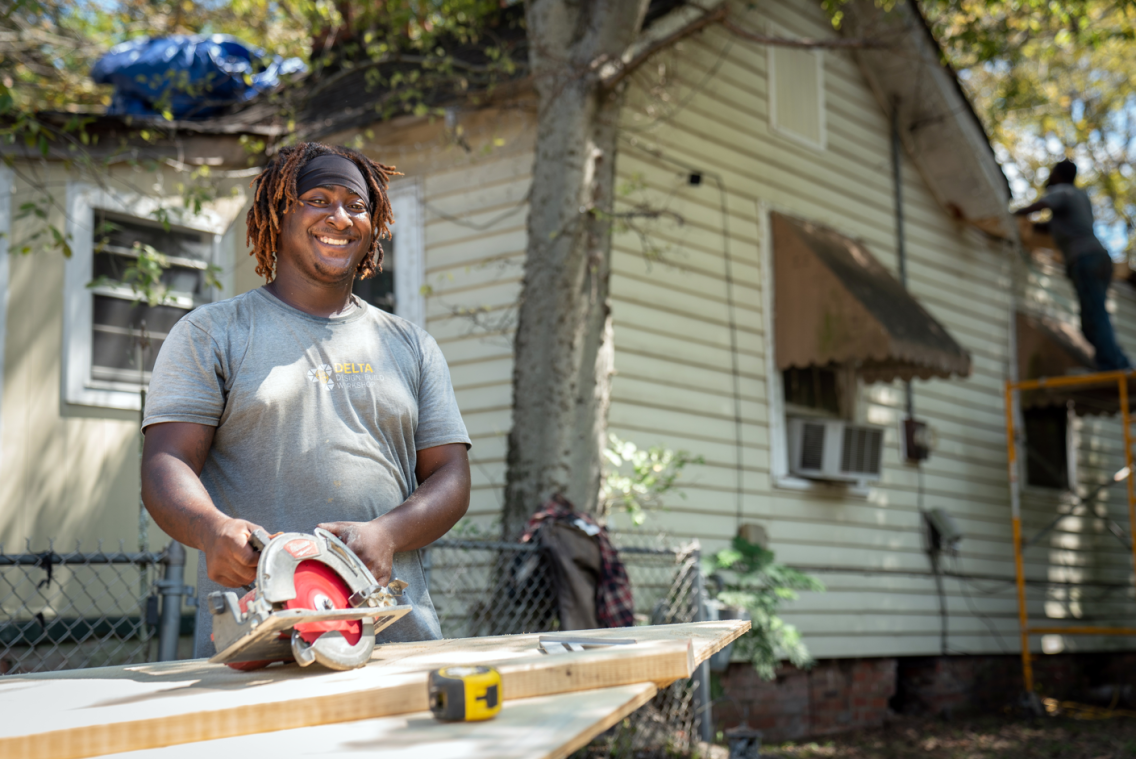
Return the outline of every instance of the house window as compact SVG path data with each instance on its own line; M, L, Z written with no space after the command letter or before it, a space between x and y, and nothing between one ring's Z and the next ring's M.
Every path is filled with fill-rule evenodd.
M825 226L776 212L768 212L762 261L763 291L762 307L772 344L766 353L770 406L771 473L775 484L791 488L810 486L792 477L867 482L881 474L882 427L857 424L858 386L892 382L914 376L966 376L970 371L970 356L862 243Z
M803 368L792 367L782 371L782 384L784 399L787 409L802 412L848 418L851 405L845 398L849 395L847 385L855 382L854 375L850 376L836 365L832 364L825 366L810 366Z
M361 299L383 310L393 313L425 328L425 306L422 288L424 281L424 254L421 204L417 185L413 183L401 183L391 187L389 194L395 223L392 228L393 238L382 240L384 254L383 271L366 280L355 279L352 291Z
M141 385L148 384L158 350L175 322L195 307L212 299L206 275L213 258L213 235L198 231L168 228L156 223L96 209L93 272L96 285L92 289L91 381L112 388L136 392ZM137 301L138 295L123 280L128 267L136 263L144 245L166 256L169 263L160 280L167 289L164 303L153 306Z
M1041 488L1065 490L1070 488L1072 463L1070 434L1069 411L1065 406L1051 406L1022 410L1025 432L1025 465L1027 485Z
M167 334L180 317L200 304L232 295L232 220L209 208L196 215L180 215L181 198L164 199L75 182L68 185L67 230L73 251L65 266L62 373L64 402L71 404L116 409L139 409L139 389L148 383L154 360ZM137 260L144 245L166 256L169 265L160 278L167 290L165 302L152 306L141 300L129 284L122 284L124 271ZM210 286L207 275L210 265L219 267L218 277L224 284L223 296ZM165 207L172 222L169 226L157 222L155 213Z
M768 55L768 68L769 118L771 127L781 135L815 148L824 149L826 142L823 51L770 45ZM774 29L774 36L790 37L785 31Z
M395 240L383 240L384 258L382 270L371 278L364 280L356 278L353 285L353 293L364 301L390 313L395 313L396 300L393 269L395 262L391 253L394 248Z

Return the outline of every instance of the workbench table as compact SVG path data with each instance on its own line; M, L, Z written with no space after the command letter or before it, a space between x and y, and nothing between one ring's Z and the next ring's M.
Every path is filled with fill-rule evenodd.
M368 666L343 673L281 664L253 672L240 672L199 660L0 677L0 757L7 759L72 759L194 743L247 736L263 740L265 733L326 725L378 720L400 732L384 719L399 716L405 729L417 718L405 716L428 711L426 679L431 669L462 664L489 664L502 671L504 703L518 702L518 719L524 719L522 699L614 689L648 683L659 688L693 675L697 665L749 629L748 621L725 621L573 632L573 637L635 639L637 644L550 655L539 652L537 634L390 644L377 647ZM602 725L605 717L586 716L592 726ZM357 724L349 730L369 730L377 727ZM574 723L563 730L592 728ZM624 707L615 705L609 715Z
M611 688L554 695L506 702L498 715L489 721L472 723L440 723L427 712L243 736L109 755L103 759L190 759L262 756L307 757L351 756L358 754L379 755L386 759L563 759L651 699L657 691L651 682Z

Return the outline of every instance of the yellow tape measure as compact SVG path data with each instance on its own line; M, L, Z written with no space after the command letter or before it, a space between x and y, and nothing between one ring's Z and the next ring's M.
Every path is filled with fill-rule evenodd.
M432 671L428 680L428 696L431 711L436 718L446 721L478 721L490 719L500 711L503 699L501 675L495 668L482 666L455 666Z

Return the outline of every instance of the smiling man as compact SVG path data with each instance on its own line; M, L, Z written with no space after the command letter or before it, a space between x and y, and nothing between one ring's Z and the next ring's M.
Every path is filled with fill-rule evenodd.
M174 538L205 553L198 580L200 598L219 587L237 587L254 581L258 556L247 543L253 529L309 532L318 525L335 533L367 563L381 584L394 577L404 580L415 611L380 635L380 641L435 639L441 635L417 551L442 535L464 515L470 499L469 439L455 400L446 363L436 343L423 329L352 296L352 282L382 270L381 241L394 221L386 190L392 169L345 148L303 143L283 149L255 181L256 191L247 222L258 274L267 278L265 287L193 311L177 323L162 345L151 380L144 421L143 500L158 525ZM211 655L211 618L202 602L197 617L197 655Z

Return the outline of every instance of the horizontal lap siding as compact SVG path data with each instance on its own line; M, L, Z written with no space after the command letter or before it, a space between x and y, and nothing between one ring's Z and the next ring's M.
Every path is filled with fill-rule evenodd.
M494 153L463 166L429 173L424 182L427 309L427 328L437 340L449 363L457 400L473 443L471 454L472 493L468 518L486 529L492 529L502 509L506 437L511 425L512 332L515 318L514 306L519 296L526 240L527 196L531 182L532 155L528 147L521 145L502 155Z
M860 419L886 426L883 479L863 498L838 488L806 493L776 487L772 478L766 357L773 348L761 302L762 202L862 240L887 269L897 270L888 120L848 55L826 52L827 148L816 151L780 137L767 124L766 48L735 41L713 28L662 56L676 86L661 124L644 113L659 104L641 89L630 92L617 169L623 188L618 210L664 209L662 219L625 229L615 237L612 284L616 347L611 430L641 445L663 445L703 456L705 464L688 466L682 480L686 497L669 497L647 525L682 538L699 537L709 550L723 545L736 530L739 499L725 271L727 244L732 268L742 454L741 517L764 525L781 560L815 568L831 589L786 606L786 618L798 625L817 657L939 653L941 619L919 511L944 507L966 534L950 572L1013 578L1002 387L1009 370L1009 334L1014 276L1009 255L950 220L907 158L903 166L908 286L913 294L973 356L970 378L914 382L916 415L934 426L940 442L921 473L900 463L897 426L905 411L900 384L862 389ZM1039 582L1061 577L1066 564L1085 583L1124 583L1132 573L1126 550L1096 520L1065 520L1025 556L1026 576ZM974 653L1014 651L1017 645L1017 605L1012 582L943 579L952 651ZM1086 599L1075 612L1052 601L1062 586L1030 585L1030 614L1131 622L1130 592L1085 585ZM832 36L821 10L779 1L743 13L755 27L767 19L804 37ZM1099 478L1114 470L1114 453L1087 455L1090 446L1117 451L1119 425L1091 419L1081 434L1083 471ZM1018 297L1075 310L1073 296L1060 271L1034 273ZM1052 519L1058 501L1051 493L1027 494L1023 499L1024 530L1032 536ZM1077 638L1066 645L1081 650L1117 642ZM1110 496L1115 519L1125 523L1121 489ZM1136 344L1136 328L1120 327L1122 342ZM701 186L688 185L690 171L703 172ZM1116 307L1135 310L1126 292ZM900 580L887 572L913 573Z
M767 360L773 347L762 299L764 220L758 204L828 225L865 243L886 268L897 270L888 120L848 54L825 53L827 147L821 152L780 137L768 124L767 50L711 28L659 56L669 75L670 101L661 103L637 84L628 93L618 153L617 231L613 246L611 288L617 350L609 430L642 446L661 445L703 457L682 475L684 496L670 494L645 527L718 549L735 533L738 517L764 525L781 560L813 570L828 586L827 593L810 593L785 608L817 656L881 656L939 653L941 620L936 585L924 547L922 509L945 508L966 535L946 570L985 579L943 578L952 652L999 653L1017 649L1017 620L1009 516L1002 386L1008 374L1011 295L1075 322L1075 297L1059 269L1011 270L1011 256L950 220L907 158L903 167L908 285L912 293L972 355L973 374L964 380L914 382L916 414L935 428L939 444L921 473L900 463L897 427L905 409L900 384L862 387L858 418L886 427L883 480L860 497L838 487L803 492L774 485ZM449 361L460 406L474 442L471 517L486 526L500 514L511 395L513 310L522 277L532 152L523 145L430 173L425 182L427 323ZM1132 592L1110 586L1130 579L1130 559L1100 518L1066 519L1025 554L1032 616L1130 622ZM1116 421L1092 419L1079 423L1083 477L1098 482L1116 469L1121 437ZM756 28L768 20L803 37L831 36L824 13L785 1L733 9ZM1025 533L1032 536L1053 518L1060 497L1031 490L1022 500ZM1114 294L1120 340L1136 356L1136 300L1126 286ZM1107 495L1112 517L1125 524L1122 488ZM1116 640L1068 639L1072 650L1118 645ZM725 269L731 266L734 334L731 340ZM730 343L736 342L737 423ZM649 220L630 212L646 209L664 212ZM704 173L699 187L688 184L691 170ZM1070 592L1058 580L1085 583ZM615 526L630 530L625 517L615 515Z

